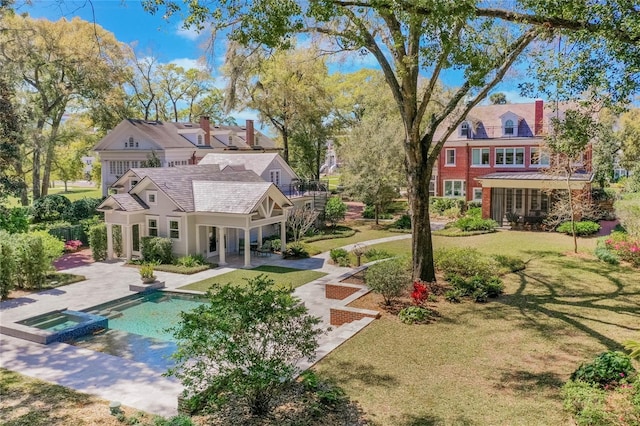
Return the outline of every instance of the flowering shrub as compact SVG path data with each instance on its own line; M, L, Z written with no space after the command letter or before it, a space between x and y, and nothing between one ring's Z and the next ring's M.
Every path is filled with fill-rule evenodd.
M582 364L571 376L571 380L584 382L605 388L605 386L615 386L626 383L631 379L635 378L636 371L631 362L631 358L627 355L618 351L610 351L599 354L591 363Z
M413 299L415 305L419 306L422 305L429 295L429 287L419 279L413 282L413 290L411 294L411 298Z
M70 240L65 243L64 248L65 252L77 252L82 245L82 242L79 240Z
M613 252L621 259L630 263L635 267L640 267L640 240L632 240L627 234L620 232L614 232L605 242L606 248Z

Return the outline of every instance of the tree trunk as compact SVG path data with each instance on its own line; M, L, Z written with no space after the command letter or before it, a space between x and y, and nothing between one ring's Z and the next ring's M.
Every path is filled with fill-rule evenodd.
M288 146L289 148L288 139L288 133L286 129L282 129L281 132L283 143L283 157L286 163L289 164L289 151Z
M67 180L64 180L64 192L67 193L68 191L67 184Z
M44 119L39 119L37 123L36 130L34 136L33 135L34 143L32 173L32 193L34 201L41 198L41 194L40 190L41 180L40 172L41 164L41 151L43 147L42 140L42 134L45 122Z
M49 184L51 177L51 170L53 163L53 159L55 155L55 150L57 135L62 117L62 112L56 118L55 116L54 121L52 124L51 132L49 137L45 159L44 170L42 178L42 187L41 196L45 196L48 195L48 190Z
M428 282L436 282L433 254L432 238L430 225L429 208L428 179L426 184L421 184L410 179L409 187L410 201L410 208L412 224L412 252L414 255L412 261L412 277L414 280L419 278L423 281Z

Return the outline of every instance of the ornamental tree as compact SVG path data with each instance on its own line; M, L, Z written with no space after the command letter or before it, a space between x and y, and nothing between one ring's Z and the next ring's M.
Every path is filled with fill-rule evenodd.
M312 360L318 345L317 338L323 332L319 329L320 319L309 315L306 307L296 298L292 296L292 290L275 284L273 280L261 275L242 285L229 284L211 289L207 295L208 302L190 312L183 312L179 323L174 330L179 346L173 357L177 365L167 373L180 379L185 387L185 395L194 410L225 403L231 396L244 398L254 416L268 414L271 400L301 372L297 362L304 359Z
M201 29L210 23L214 34L223 33L236 42L252 48L285 48L293 46L297 36L322 36L325 50L373 55L391 91L402 120L404 159L412 224L412 275L428 282L436 281L429 215L429 184L433 168L445 142L465 118L471 109L485 99L516 63L526 57L537 80L523 85L529 96L548 95L550 90L562 100L588 93L593 97L603 97L614 102L627 100L640 83L640 27L638 19L638 0L615 0L604 2L529 0L496 3L477 0L382 0L378 1L310 0L256 0L182 2L175 0L144 0L146 10L168 16L178 12L185 16L184 24ZM436 99L442 74L450 71L461 78L460 85L444 90L444 97ZM559 36L569 48L556 58L555 50Z

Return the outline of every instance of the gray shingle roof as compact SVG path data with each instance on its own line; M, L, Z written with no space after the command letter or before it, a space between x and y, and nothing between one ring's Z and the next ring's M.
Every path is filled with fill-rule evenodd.
M249 214L255 209L257 204L273 184L269 182L226 182L204 181L194 180L192 183L195 202L195 211L204 212L230 213L241 214Z
M200 160L199 165L211 165L216 164L223 168L226 166L245 166L243 167L249 170L253 170L257 174L261 175L279 154L275 153L269 153L253 152L251 153L210 153L206 155Z
M263 179L251 170L243 170L237 171L230 168L221 171L217 165L192 165L190 166L181 166L169 168L158 168L130 169L135 173L142 178L147 177L153 181L158 188L166 194L185 212L191 212L195 211L194 195L192 181L206 181L219 182L223 185L234 182L244 182L252 185L257 184L265 183Z
M130 212L137 211L141 211L147 209L148 207L137 195L133 195L128 193L122 194L114 194L111 196L122 209L122 210Z

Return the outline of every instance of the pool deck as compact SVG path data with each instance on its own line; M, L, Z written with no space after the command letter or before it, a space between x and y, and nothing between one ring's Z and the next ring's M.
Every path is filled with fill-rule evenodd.
M174 379L161 376L165 370L122 358L62 343L44 345L0 334L0 367L46 381L98 396L107 400L116 400L127 406L165 416L171 416L177 414L177 397L183 387ZM122 261L96 262L65 270L65 272L83 275L88 279L81 282L0 303L0 325L7 328L17 321L52 311L64 309L81 310L136 293L129 290L129 284L139 283L138 269L124 265ZM343 305L346 301L325 299L325 283L336 282L355 273L359 269L339 267L328 263L329 253L323 253L308 259L286 260L277 256L252 258L252 267L267 264L323 272L328 275L297 288L293 294L302 300L312 315L322 318L325 329L329 329L330 308ZM306 368L319 360L368 325L374 319L364 318L359 320L334 328L321 337L316 359L312 362L301 362L299 366ZM240 268L243 258L230 256L228 265L191 275L156 272L157 280L165 282L166 289L173 289ZM395 236L359 243L365 245L410 238L409 234ZM353 245L343 247L351 251Z

